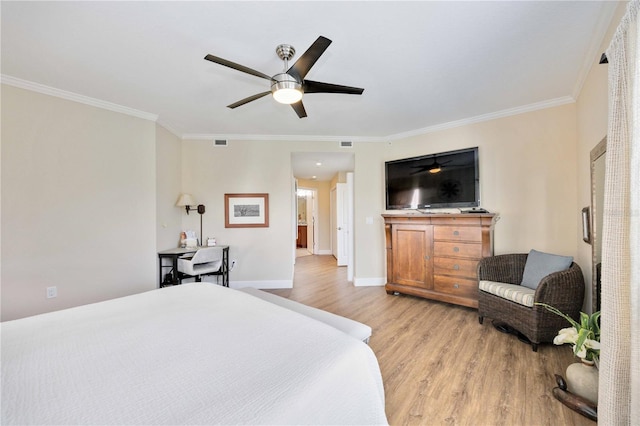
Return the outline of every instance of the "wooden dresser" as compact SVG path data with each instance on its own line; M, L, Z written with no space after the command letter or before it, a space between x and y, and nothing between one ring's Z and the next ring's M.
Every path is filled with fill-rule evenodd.
M471 307L477 307L478 280L476 270L478 262L481 258L493 255L493 230L496 214L469 214L384 214L386 242L387 276L386 291L390 294L397 292L451 303Z

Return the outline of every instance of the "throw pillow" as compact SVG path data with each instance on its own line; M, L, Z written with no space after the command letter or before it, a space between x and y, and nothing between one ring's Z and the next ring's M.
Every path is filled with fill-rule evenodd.
M535 290L542 279L552 273L562 271L569 268L573 261L573 256L562 256L531 250L528 255L524 270L523 277L521 285Z

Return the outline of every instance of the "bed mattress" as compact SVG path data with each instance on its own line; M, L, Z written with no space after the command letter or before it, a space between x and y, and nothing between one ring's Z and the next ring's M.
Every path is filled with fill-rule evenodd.
M367 345L321 322L235 290L206 283L192 283L151 291L113 300L1 323L2 387L1 424L369 424L386 424L383 386L376 357Z

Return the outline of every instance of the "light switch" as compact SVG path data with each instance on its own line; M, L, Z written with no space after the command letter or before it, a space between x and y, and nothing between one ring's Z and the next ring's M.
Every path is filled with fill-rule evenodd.
M369 225L373 224L373 217L366 217L365 222Z

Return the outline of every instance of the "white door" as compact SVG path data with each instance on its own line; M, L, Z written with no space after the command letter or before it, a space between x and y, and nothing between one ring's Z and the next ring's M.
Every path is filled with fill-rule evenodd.
M314 204L315 200L314 195L315 191L309 191L306 197L306 207L307 215L306 219L307 227L307 251L315 255L315 248L314 231L315 219Z
M331 252L333 256L337 259L338 255L337 244L337 234L336 203L336 188L332 188L330 194L330 230L331 248Z
M335 210L336 216L336 253L333 254L336 256L338 266L344 266L348 264L348 255L349 219L348 215L349 211L348 206L349 206L348 201L349 201L347 184L343 183L336 183L336 189Z
M297 243L296 245L298 228L297 226L298 220L298 205L297 198L298 182L296 178L293 177L291 191L292 189L292 228L293 226L292 233L293 240L291 245L292 247L292 253L293 263L295 266Z

